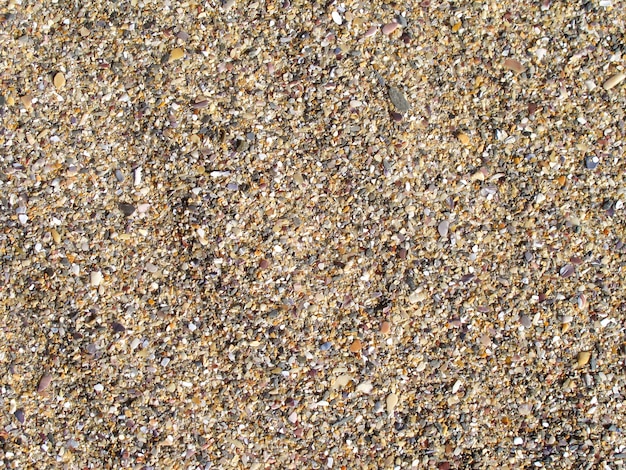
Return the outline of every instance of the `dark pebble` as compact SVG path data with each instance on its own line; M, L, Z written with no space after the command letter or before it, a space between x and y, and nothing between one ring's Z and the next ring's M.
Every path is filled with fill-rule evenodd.
M22 424L24 424L25 420L25 414L23 410L24 409L17 409L14 413L14 415L18 421Z
M599 164L599 160L597 156L586 156L584 160L585 167L590 170L592 170L596 169Z
M130 216L134 213L136 209L134 205L125 203L119 203L118 207L122 213L126 216Z
M125 332L126 328L121 324L117 322L113 322L112 324L112 328L114 332L118 333Z
M401 122L403 118L402 114L398 113L399 112L392 111L391 114L392 120L395 122Z
M326 342L319 346L322 351L326 351L328 350L332 347L332 343L328 342Z

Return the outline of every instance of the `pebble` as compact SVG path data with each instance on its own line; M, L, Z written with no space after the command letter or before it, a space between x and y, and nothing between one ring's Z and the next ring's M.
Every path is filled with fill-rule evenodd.
M591 170L593 170L597 168L599 164L599 159L597 156L593 155L594 156L589 156L585 157L584 162L585 168Z
M469 145L470 143L470 138L467 134L460 132L462 133L458 133L457 136L458 140L464 145Z
M398 22L393 21L393 22L388 23L383 26L382 29L383 34L388 35L392 34L399 26Z
M380 332L383 334L387 334L389 333L391 329L391 325L389 321L383 321L381 324L380 328Z
M178 60L179 60L185 57L185 53L184 49L180 48L174 48L170 53L169 59L171 63L172 62Z
M59 72L54 75L53 82L56 89L60 89L64 87L66 83L66 80L64 74L60 72Z
M399 400L399 396L392 392L387 396L386 401L386 407L387 413L391 415L394 411Z
M43 374L39 381L37 391L40 393L45 391L50 386L52 379L52 375L48 373L44 373L46 374Z
M591 357L591 352L589 351L582 351L578 353L577 358L577 365L580 367L587 365Z
M353 353L356 353L361 351L362 345L361 341L358 338L351 343L349 350Z
M438 231L439 235L443 238L446 238L448 234L449 228L449 222L446 220L443 221L438 224Z
M17 409L14 413L15 418L17 419L19 423L24 424L26 420L25 414L23 409L19 408L21 409Z
M389 86L388 91L389 97L392 103L398 111L402 113L406 112L411 108L404 94L397 88L393 86Z
M603 87L606 91L610 90L619 84L626 78L626 74L621 72L615 74L608 79L604 82Z
M370 37L375 36L379 29L379 27L377 26L370 26L366 32L364 33L364 37L366 38Z
M522 314L520 317L520 323L526 328L530 328L532 324L532 322L529 316L525 314Z
M338 25L342 25L343 23L343 19L340 14L336 11L333 11L331 15L334 22Z
M101 271L92 271L90 274L90 283L92 287L99 287L103 280L103 276Z
M119 210L126 216L128 217L132 215L135 212L136 208L134 205L126 203L119 203L118 206Z
M507 69L519 74L525 71L525 68L521 62L517 60L509 58L507 58L504 62L504 67Z

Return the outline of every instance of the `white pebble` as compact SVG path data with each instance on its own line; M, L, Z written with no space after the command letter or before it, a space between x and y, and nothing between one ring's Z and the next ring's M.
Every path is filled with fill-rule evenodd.
M94 386L94 390L99 393L103 392L104 388L104 386L103 385L99 383Z
M140 342L141 341L137 338L134 338L131 342L130 346L133 350L137 348L139 346Z
M516 437L514 440L514 444L517 445L522 445L523 443L523 439L520 437Z
M333 20L337 25L341 25L343 22L343 20L341 16L337 11L333 11L331 15Z
M193 322L190 322L188 326L188 329L193 332L194 331L198 328L197 327Z
M90 275L90 280L91 286L96 287L98 287L101 283L103 279L103 276L101 271L92 271Z
M138 186L141 184L142 180L142 167L139 167L134 170L134 186Z
M438 226L438 231L441 237L445 238L447 236L449 228L449 222L444 220Z

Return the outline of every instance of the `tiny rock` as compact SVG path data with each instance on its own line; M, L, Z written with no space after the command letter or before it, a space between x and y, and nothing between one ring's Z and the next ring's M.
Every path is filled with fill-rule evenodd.
M406 98L402 92L397 88L393 86L389 86L388 92L390 100L399 112L406 112L411 108Z
M603 87L607 91L613 88L623 81L626 77L626 74L622 73L617 73L604 82Z
M578 353L577 358L577 364L580 368L581 367L585 366L589 361L591 357L591 352L589 351L582 351Z
M386 399L386 403L387 413L389 414L393 413L396 406L399 400L399 397L393 392L388 395Z
M519 74L525 71L525 68L521 62L517 60L509 58L507 58L504 62L504 67L507 69Z
M92 287L98 287L101 283L103 279L103 276L101 271L92 271L90 275L90 283Z
M55 88L60 89L64 87L66 83L66 80L63 74L64 73L59 72L57 73L56 73L53 79L53 81Z
M362 347L362 344L360 340L359 339L355 339L349 348L351 352L356 353L360 351Z
M181 59L185 56L185 52L184 49L180 48L176 48L171 51L170 56L169 58L170 62Z
M370 382L361 382L356 388L357 391L367 394L370 394L373 389L373 384Z
M392 33L397 29L399 25L397 22L394 21L384 25L382 29L383 34L388 35Z
M457 137L460 142L464 145L468 145L470 142L470 138L467 134L460 132L462 133L457 134Z
M380 332L384 334L388 334L390 332L391 326L390 322L388 321L383 321L380 328Z
M45 373L40 379L37 390L40 393L46 390L49 386L52 380L52 376L49 373Z

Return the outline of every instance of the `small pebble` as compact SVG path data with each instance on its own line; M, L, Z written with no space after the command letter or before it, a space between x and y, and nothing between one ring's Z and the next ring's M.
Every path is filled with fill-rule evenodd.
M176 48L171 51L169 58L169 61L172 62L181 59L185 56L185 52L184 49L180 48Z
M580 368L581 367L585 366L589 361L591 357L591 352L589 351L582 351L578 353L577 358L577 364Z
M612 76L604 82L603 87L607 91L613 88L623 81L626 77L626 73L616 73L616 74Z
M390 332L391 326L390 322L388 321L383 321L381 324L380 328L380 332L383 334L387 334Z
M132 215L135 211L136 209L134 205L126 203L120 203L119 202L118 207L123 214L128 217Z
M392 103L400 113L406 112L411 108L405 96L398 88L393 86L389 86L388 93L390 99Z
M17 409L14 413L15 418L22 424L24 424L25 420L25 415L24 410L20 408L21 409Z
M51 383L52 379L52 377L49 373L45 373L40 379L37 390L38 392L42 392L44 391L48 388Z
M466 134L461 132L462 133L458 133L457 136L458 140L464 145L469 145L470 141L470 137Z
M104 388L104 386L103 385L99 383L94 386L94 390L98 393L99 393L103 392Z
M366 38L374 36L378 32L379 28L378 26L372 26L365 32L364 37Z
M586 168L590 170L593 170L597 168L599 164L599 159L598 157L594 155L595 156L589 156L585 157L584 161L585 167Z
M399 26L399 25L396 21L385 24L382 29L383 34L388 35L389 35L395 31Z
M340 14L336 11L333 11L331 15L334 22L338 25L342 25L343 23L343 19Z
M397 404L399 400L399 398L396 394L392 392L387 396L386 401L386 409L388 414L392 414L394 411Z
M449 222L446 220L443 221L438 224L438 231L439 235L443 238L446 238L448 234L449 228Z
M362 344L360 340L358 339L357 339L353 341L349 349L350 351L351 352L356 353L360 351L362 347Z
M522 314L520 318L520 323L526 328L530 328L532 324L531 320L529 316L525 314Z
M504 67L509 70L513 71L519 74L525 71L525 67L522 64L522 63L517 60L509 58L507 58L504 62Z
M90 275L90 283L92 287L99 287L103 280L103 276L101 271L92 271Z
M56 73L53 79L54 85L57 89L60 89L64 87L66 83L66 80L64 74L60 72L59 72L57 73Z

